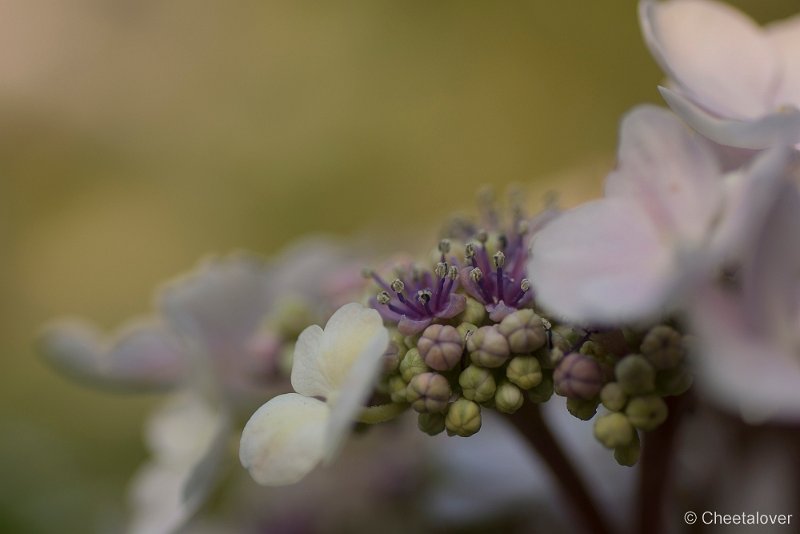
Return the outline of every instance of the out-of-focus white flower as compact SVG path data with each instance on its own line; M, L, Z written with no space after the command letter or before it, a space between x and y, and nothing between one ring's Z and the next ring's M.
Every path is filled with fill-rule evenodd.
M152 456L150 460L142 466L132 480L129 495L132 513L129 531L133 534L157 534L173 532L192 516L211 490L217 477L220 464L226 453L230 428L230 422L226 411L214 406L206 400L192 393L182 393L174 396L157 412L150 418L145 429L145 437Z
M569 322L603 324L650 321L672 310L698 281L710 275L716 267L741 255L772 204L783 180L783 172L792 151L789 147L777 147L763 153L746 169L727 175L723 174L715 154L704 140L689 130L671 112L651 106L642 106L629 113L622 122L617 169L607 177L605 198L587 203L566 212L534 236L531 262L528 268L538 304Z
M299 481L322 460L330 461L339 450L359 411L373 389L381 368L381 359L388 344L389 335L378 312L354 303L343 306L335 312L323 329L312 325L302 332L296 344L291 380L296 393L281 395L269 401L256 411L245 426L240 444L240 461L258 483L265 485L284 485Z
M113 388L132 389L166 389L179 385L186 375L188 363L178 341L162 323L152 319L130 322L123 326L113 336L106 336L90 323L79 319L62 319L44 327L39 344L40 352L51 365L79 381Z
M764 148L775 145L800 143L800 16L772 24L763 29L743 13L726 4L709 0L641 0L639 7L640 22L645 40L655 58L664 70L673 86L659 89L671 108L700 133L724 145L746 148Z
M749 260L741 269L740 289L726 291L715 287L702 292L692 308L692 318L699 335L696 363L698 370L698 385L712 397L750 421L775 420L797 422L800 417L800 304L800 194L794 184L787 184L783 190L779 200L764 227Z

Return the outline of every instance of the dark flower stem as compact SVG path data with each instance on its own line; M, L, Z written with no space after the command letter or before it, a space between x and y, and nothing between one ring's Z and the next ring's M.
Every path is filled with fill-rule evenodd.
M611 534L612 530L598 508L595 502L578 473L551 432L545 421L537 404L526 402L521 409L509 417L511 422L536 451L549 468L564 497L571 502L575 513L585 532L595 534Z
M642 455L640 463L640 474L638 491L637 522L637 528L636 532L646 534L660 534L664 529L664 523L663 514L665 497L671 486L671 480L670 476L678 428L684 412L689 401L689 395L685 394L677 397L667 397L666 401L669 411L669 417L660 427L653 431L645 434L642 447Z

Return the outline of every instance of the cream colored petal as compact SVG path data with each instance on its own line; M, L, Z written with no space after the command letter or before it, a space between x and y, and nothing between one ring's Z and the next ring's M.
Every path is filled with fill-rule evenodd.
M270 486L288 485L298 482L318 464L324 453L325 428L330 416L330 410L324 402L294 393L289 393L273 398L256 411L244 427L240 445L239 457L242 464L259 484Z
M312 325L305 329L300 335L295 345L291 374L291 381L293 389L299 394L309 397L319 396L324 398L328 397L333 389L320 361L323 329L316 325Z
M382 358L389 342L388 332L385 328L381 327L362 349L344 381L343 387L333 402L330 420L327 427L326 434L325 461L329 462L338 454L361 409L368 400L376 385L382 369Z
M800 15L796 15L790 18L769 25L766 29L768 38L778 51L781 61L781 77L778 92L775 98L775 104L779 106L784 105L791 105L800 109Z
M342 389L353 367L363 354L374 352L377 345L382 345L384 350L388 344L388 333L378 312L357 303L351 303L343 306L336 311L326 325L322 339L320 357L320 367L332 389L337 391Z

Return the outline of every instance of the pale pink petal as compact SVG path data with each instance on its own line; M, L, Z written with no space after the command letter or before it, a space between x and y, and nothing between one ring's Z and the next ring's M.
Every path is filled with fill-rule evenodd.
M760 154L749 167L725 177L725 196L723 213L715 228L710 251L718 260L719 264L742 261L755 243L767 217L776 204L780 195L790 187L787 177L787 166L795 153L791 147L776 147Z
M695 361L697 366L698 384L703 392L727 408L740 414L752 422L771 420L797 422L800 418L800 359L794 352L782 350L776 344L754 332L752 326L744 314L745 308L742 304L717 294L707 293L694 305L692 317L701 341Z
M644 321L667 313L672 291L679 276L669 243L665 243L647 214L633 201L623 198L609 198L590 202L566 212L534 236L532 258L528 269L538 305L565 320L578 323L609 324Z
M700 134L720 144L733 147L749 149L761 149L779 145L800 143L800 111L792 108L784 108L762 116L752 121L723 118L713 115L699 107L682 94L660 86L659 90L670 108Z
M719 162L711 146L691 130L671 112L662 108L647 105L634 108L622 121L618 154L618 169L609 175L606 185L606 196L622 196L636 199L658 227L687 241L697 242L706 236L711 220L717 215L722 193L719 177L721 173Z
M777 50L781 61L781 72L779 89L774 101L777 106L788 105L800 108L800 14L796 16L774 23L766 27L767 36Z
M692 99L713 113L729 118L748 119L756 118L773 110L772 96L779 74L778 57L765 35L755 22L739 11L724 3L707 0L641 0L639 7L640 22L646 42L655 58L669 77L681 87Z

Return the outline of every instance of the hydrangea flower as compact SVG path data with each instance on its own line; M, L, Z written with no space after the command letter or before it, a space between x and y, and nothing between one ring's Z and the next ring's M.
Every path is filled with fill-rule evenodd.
M748 167L732 174L724 175L714 152L703 139L689 131L675 116L664 109L643 105L629 113L622 122L617 169L607 177L605 198L590 202L568 211L547 226L534 237L532 258L528 267L538 304L570 322L616 325L633 322L646 322L667 313L685 296L698 280L712 275L715 269L740 256L777 195L791 149L777 148L765 152Z
M243 430L240 449L240 461L258 483L265 485L283 485L298 482L322 460L329 461L334 458L372 390L382 368L382 357L389 343L389 335L378 312L352 302L336 311L323 329L312 325L302 332L296 344L291 380L296 393L280 395L270 400L255 412Z
M785 143L800 144L800 16L795 17L761 28L745 14L726 4L710 0L641 0L639 7L640 22L646 43L671 82L671 88L660 88L661 93L672 109L698 131L707 137L724 145L758 149Z
M781 197L763 228L755 250L741 270L737 289L712 287L701 293L692 310L692 318L699 335L697 357L699 383L710 396L751 421L775 420L794 423L800 420L800 292L800 194L793 183L783 189Z

